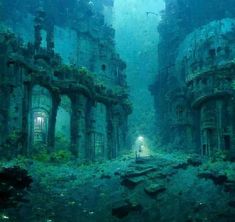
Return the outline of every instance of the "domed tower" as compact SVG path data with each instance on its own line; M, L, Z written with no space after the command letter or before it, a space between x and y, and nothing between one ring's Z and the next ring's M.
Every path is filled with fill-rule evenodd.
M225 19L211 22L208 24L197 29L188 35L181 44L179 48L176 60L176 73L178 73L180 79L184 79L188 89L188 94L192 109L198 113L199 118L199 122L197 130L200 137L201 154L210 156L219 150L224 150L230 154L230 156L235 155L235 140L233 139L235 134L235 111L234 97L235 65L235 41L233 36L235 35L235 19Z

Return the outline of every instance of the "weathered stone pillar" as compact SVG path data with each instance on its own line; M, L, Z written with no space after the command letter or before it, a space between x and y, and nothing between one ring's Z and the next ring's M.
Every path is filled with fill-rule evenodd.
M10 93L10 89L7 85L3 84L1 85L0 86L0 95L1 103L0 110L2 118L1 126L0 125L1 129L0 144L0 146L2 142L4 144L9 133L8 125L9 117L9 104L10 96L9 98Z
M60 98L57 94L52 94L52 107L51 112L49 118L48 136L48 146L49 152L52 152L54 150L55 140L55 134L56 118L58 109L60 102L61 99Z
M118 115L116 115L114 107L110 105L110 106L107 107L107 144L108 154L108 158L113 159L111 158L116 158L119 152L119 122Z
M112 159L113 157L113 148L114 142L113 133L114 129L112 128L114 128L112 118L112 106L110 105L108 105L106 106L107 110L107 155L108 159Z
M120 151L124 151L127 150L127 134L128 130L127 123L127 117L124 111L122 109L122 111L119 117L119 141Z
M217 121L217 150L221 150L223 146L222 145L222 120L223 116L222 115L223 109L222 111L223 101L219 100L217 100L216 105Z
M231 143L230 158L233 160L235 160L235 125L234 127L235 119L235 105L234 100L235 98L233 97L232 96L231 103L231 107L232 113L231 117L232 117L230 121L231 121L232 128Z
M87 99L85 96L81 95L75 95L71 98L72 106L71 125L71 152L77 157L81 159L85 159L86 157L86 113Z
M89 101L88 114L87 112L88 117L87 122L87 130L86 147L86 159L93 161L95 160L95 126L95 107Z
M129 114L125 112L124 115L123 122L123 126L122 130L123 134L123 139L124 149L129 150L130 146L131 148L131 143L129 139L128 141L128 116Z
M30 149L32 146L32 120L33 122L32 115L32 110L31 112L32 104L32 85L29 83L25 83L24 86L23 104L22 113L22 148L21 153L22 155L26 155L30 153Z
M85 96L81 95L79 95L79 106L78 110L79 114L78 119L78 157L82 160L84 160L86 157L86 121L86 115L87 99Z
M114 142L113 147L113 158L115 158L119 155L120 151L120 142L119 138L120 140L119 135L119 117L117 114L113 116L113 138Z
M76 157L78 157L78 127L79 111L78 113L79 106L78 99L78 95L73 95L71 98L71 105L72 109L71 120L71 150L72 154Z

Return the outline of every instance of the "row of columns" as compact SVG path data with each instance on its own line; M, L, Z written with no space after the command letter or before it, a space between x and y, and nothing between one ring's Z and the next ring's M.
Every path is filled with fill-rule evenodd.
M74 156L80 159L94 161L96 157L95 148L96 150L96 131L95 127L96 119L96 115L94 102L87 97L81 94L73 94L70 96L71 102L71 111L72 109L71 118L71 151ZM120 112L116 112L114 105L108 104L106 107L106 123L105 127L107 141L106 142L106 146L103 153L104 157L109 159L114 158L117 156L125 142L125 132L122 132L123 128L121 130ZM23 145L22 154L30 154L30 151L33 144L33 122L32 103L32 92L33 86L30 84L25 84L23 100L23 108L22 131L26 138ZM60 97L58 94L51 92L52 98L52 105L51 110L49 113L49 117L47 139L47 144L50 153L55 149L55 133L57 112L60 104ZM125 117L122 124L126 125L125 121L127 121L127 115Z
M96 159L96 127L95 129L96 117L95 106L89 99L82 95L74 95L72 98L72 104L71 127L71 150L73 154L77 157L81 159L87 159L93 161ZM117 157L117 156L120 151L120 117L115 114L113 105L106 105L106 125L104 125L106 133L105 138L107 138L106 144L107 144L103 152L103 158L107 158L109 159Z
M216 151L221 150L225 150L229 153L231 157L234 156L235 151L234 148L234 142L233 137L235 130L234 124L233 119L234 121L234 116L233 112L234 108L233 100L232 99L228 97L229 98L217 99L211 102L213 102L213 111L215 115L214 117L213 126L203 128L201 124L200 128L201 136L201 154L209 156L213 155ZM202 112L203 105L201 108L200 106L201 118L200 123L203 124L204 119L202 115L206 115ZM226 144L225 138L228 137L229 139L228 144ZM205 106L204 109L206 109Z
M70 96L71 102L71 120L70 118L71 126L71 151L74 156L82 160L90 160L92 161L96 159L96 113L94 101L90 99L82 94L77 93ZM105 147L103 151L103 159L111 159L117 157L120 152L126 146L127 120L128 113L127 115L124 110L117 109L118 105L106 104L106 122L103 127L105 128L106 135L104 135L105 140ZM21 154L26 155L32 154L33 141L34 137L34 115L32 109L33 89L34 85L26 81L23 87L22 106L22 123L21 127L22 133L22 142L20 150ZM60 95L56 92L51 91L51 108L48 114L48 119L47 144L49 152L55 151L55 139L56 119L61 100Z

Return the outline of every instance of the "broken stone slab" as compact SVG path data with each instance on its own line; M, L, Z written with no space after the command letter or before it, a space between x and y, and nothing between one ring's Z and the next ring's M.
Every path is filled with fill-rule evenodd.
M214 184L218 185L222 185L226 183L225 182L229 181L228 180L227 176L224 174L218 174L218 176L215 172L209 171L202 171L204 172L199 172L198 175L199 178L209 179L213 181L214 183Z
M126 201L121 201L114 203L113 207L112 208L112 215L120 219L124 218L124 217L128 216L129 213L133 212L137 212L141 213L141 212L143 209L142 205L138 203L132 203L128 200L124 200Z
M145 157L140 157L136 158L135 162L138 164L144 164L149 162L155 159L151 156L147 156Z
M147 194L151 196L155 196L160 193L164 192L166 189L166 187L162 184L152 183L154 184L151 184L144 188L144 190Z
M159 179L163 179L167 177L162 177L162 174L158 172L154 172L150 173L146 176L151 179L157 179L155 178Z
M116 176L121 176L123 174L119 171L115 171L114 174Z
M131 166L136 170L140 170L139 171L151 169L156 169L156 170L160 168L161 167L157 167L156 164L145 164L143 165L135 165Z
M171 167L167 167L165 168L159 172L159 178L162 178L163 179L167 177L170 177L176 174L177 173L177 169Z
M181 163L177 163L173 165L172 164L172 168L177 169L187 169L188 165L189 166L188 162L179 162Z
M128 171L121 177L129 177L127 178L132 177L137 177L141 176L146 175L151 172L153 172L157 170L155 167L152 167L148 168L141 170L134 170Z
M130 165L130 169L134 170L139 171L151 168L150 166L146 165L139 165L133 164L135 165Z
M134 188L139 184L145 180L145 177L143 176L139 176L141 177L137 177L125 178L121 181L121 185L125 186L131 189Z

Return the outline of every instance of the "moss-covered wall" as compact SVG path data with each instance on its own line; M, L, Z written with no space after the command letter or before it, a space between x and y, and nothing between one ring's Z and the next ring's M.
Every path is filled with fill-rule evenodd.
M235 25L234 24L235 11L233 6L234 2L230 0L222 1L166 0L166 9L163 14L161 23L158 28L160 33L159 52L159 68L155 83L150 87L155 99L155 104L157 124L157 130L164 145L168 144L173 149L181 149L183 140L183 149L196 152L210 156L221 150L227 153L233 159L235 146L233 139L235 126L233 122L228 123L229 119L235 118L228 114L223 104L226 103L229 108L233 111L233 106L234 91L232 88L232 82L234 78L234 42L233 38ZM210 104L214 104L213 112L214 122L206 119L204 113L210 112ZM182 122L176 119L174 114L187 112ZM173 104L181 102L181 111L175 108ZM185 132L181 133L183 128Z
M0 149L4 156L11 157L18 154L28 155L43 150L47 152L53 152L59 149L69 149L75 158L82 160L95 160L99 158L114 158L120 153L118 152L126 147L128 143L122 143L122 148L117 139L119 131L126 135L128 130L118 125L116 120L120 114L124 117L123 124L127 125L127 117L131 112L131 105L128 99L124 72L126 65L119 57L115 50L113 29L104 24L102 12L97 9L93 11L86 1L58 1L52 2L46 1L37 10L35 15L33 8L25 6L26 2L22 1L23 7L18 8L19 1L12 1L11 6L11 12L7 13L9 8L4 1L5 13L4 22L7 26L16 19L15 15L20 14L21 16L31 14L34 18L34 23L25 24L21 17L16 25L12 26L12 31L0 30L0 80L0 96L2 103L0 110L0 118L3 126L0 130L3 134L0 141ZM76 15L81 17L70 17L64 15L71 9L71 16L75 7L81 6L81 16L78 9ZM84 26L84 30L78 30L78 26L73 26L71 19L80 19ZM101 153L99 144L96 134L102 134L104 141ZM65 10L59 11L55 10L52 14L48 14L53 7L70 6ZM121 114L113 112L113 107L118 106L122 107ZM33 33L33 41L25 38L31 36L32 28L30 24L34 26ZM69 104L65 101L64 97L69 98ZM17 30L22 28L22 32ZM103 111L100 113L101 106Z

